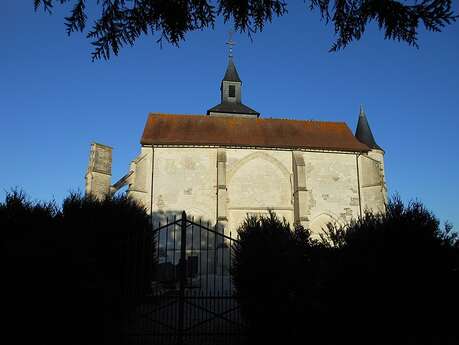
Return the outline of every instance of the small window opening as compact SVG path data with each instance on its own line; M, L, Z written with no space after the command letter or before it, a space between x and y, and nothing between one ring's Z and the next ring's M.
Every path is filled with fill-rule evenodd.
M235 97L235 86L233 85L229 85L229 97Z

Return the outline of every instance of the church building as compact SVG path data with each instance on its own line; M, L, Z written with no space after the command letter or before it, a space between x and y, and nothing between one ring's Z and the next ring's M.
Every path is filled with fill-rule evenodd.
M140 142L140 153L131 163L127 174L112 185L111 178L111 162L112 148L93 142L86 179L86 192L101 197L127 186L127 194L142 203L154 217L179 214L184 210L190 215L215 224L219 223L228 231L234 231L248 215L266 214L271 210L292 224L301 224L315 232L320 231L329 222L344 224L368 211L379 212L384 210L387 197L384 169L384 150L376 144L363 108L360 112L355 135L344 122L306 121L268 118L244 104L242 96L242 83L230 52L227 68L220 86L221 96L220 103L208 109L205 115L194 115L149 113Z

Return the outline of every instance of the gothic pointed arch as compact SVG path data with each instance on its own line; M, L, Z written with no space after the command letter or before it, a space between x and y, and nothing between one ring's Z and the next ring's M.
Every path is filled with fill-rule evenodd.
M313 235L317 236L321 233L327 229L328 224L333 224L339 226L343 225L342 224L337 216L329 212L322 212L311 220L309 227Z
M241 209L283 209L292 207L292 196L291 175L283 163L274 157L264 152L254 152L237 161L229 170L227 176L228 200L229 207Z
M284 176L290 179L290 171L286 168L284 164L274 157L264 152L253 152L241 159L236 163L232 166L228 173L228 181L230 181L237 171L239 169L244 165L251 161L255 159L263 159L271 163L275 166L281 171Z

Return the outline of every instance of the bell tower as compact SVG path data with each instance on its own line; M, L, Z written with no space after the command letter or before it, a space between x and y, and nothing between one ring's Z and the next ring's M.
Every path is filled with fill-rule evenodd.
M242 82L238 74L233 57L233 47L235 43L232 39L230 32L230 40L226 43L229 47L228 65L220 87L221 99L221 103L207 111L207 115L214 116L232 116L252 118L258 118L260 114L242 103Z
M233 57L230 55L226 72L224 77L221 83L221 102L237 103L241 103L241 91L242 83L240 79L233 61Z

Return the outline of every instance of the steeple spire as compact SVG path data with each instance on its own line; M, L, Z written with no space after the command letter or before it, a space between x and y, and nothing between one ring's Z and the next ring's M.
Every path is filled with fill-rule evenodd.
M355 134L355 137L361 142L365 144L372 149L384 150L376 143L368 122L365 112L363 108L363 105L360 105L360 110L358 122Z
M234 57L230 56L228 62L227 68L224 76L223 81L242 83L239 76L234 63L233 58Z
M226 43L229 47L229 58L231 59L233 56L233 46L237 43L232 40L233 31L229 31L229 39Z
M226 43L229 47L228 60L228 64L225 75L224 76L223 81L242 83L237 72L233 59L233 46L237 43L235 42L234 42L232 38L233 33L231 30L229 33L229 39Z
M221 83L220 92L221 90L221 103L207 111L207 115L222 116L239 116L251 118L257 118L260 114L254 110L244 105L241 100L242 87L242 83L233 60L233 47L235 43L232 38L232 31L229 34L229 40L225 43L229 46L228 63L225 74Z

